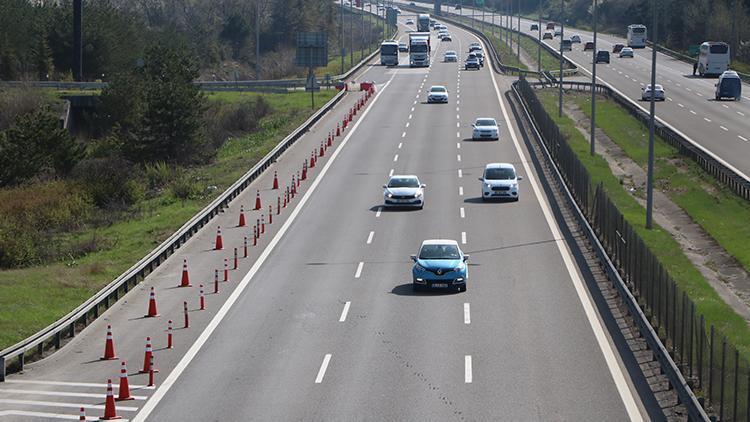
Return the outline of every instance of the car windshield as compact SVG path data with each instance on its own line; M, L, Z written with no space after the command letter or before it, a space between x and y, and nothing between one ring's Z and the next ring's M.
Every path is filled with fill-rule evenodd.
M411 49L412 52L417 53L427 52L428 51L428 47L427 44L414 44L416 45L412 45L410 49Z
M513 169L509 168L490 168L485 170L485 180L511 180L515 179L515 173Z
M457 246L453 245L423 245L420 252L419 259L427 260L434 259L447 259L451 260L460 259L460 254Z
M430 92L446 92L446 88L441 86L433 86L435 87L431 87Z
M476 122L476 126L496 126L496 121L495 123L494 119L478 119Z
M394 177L389 180L388 187L391 188L416 188L420 186L418 179L411 177Z

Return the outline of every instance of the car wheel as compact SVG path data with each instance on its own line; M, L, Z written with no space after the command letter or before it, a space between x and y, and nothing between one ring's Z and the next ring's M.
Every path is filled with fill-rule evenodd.
M482 196L482 200L483 202L487 202L487 198L483 195Z
M520 196L516 196L516 198L514 198L514 202L518 202L520 198Z
M719 96L715 96L715 101L719 101L720 100Z

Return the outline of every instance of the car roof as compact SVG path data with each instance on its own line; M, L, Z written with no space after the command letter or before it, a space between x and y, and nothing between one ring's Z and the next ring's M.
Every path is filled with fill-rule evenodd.
M454 240L446 239L427 239L422 242L422 246L427 245L453 245L458 246L458 242Z
M485 166L485 169L503 168L507 168L514 169L515 171L515 167L512 164L508 163L490 163Z
M737 72L732 70L726 70L728 71L724 71L720 76L720 77L739 78L739 76Z
M496 121L496 119L492 117L478 117L477 116L476 121L481 120L491 120Z
M415 175L394 175L390 176L389 180L396 178L414 178L418 179L419 178Z
M433 85L432 84L431 89L434 88L442 88L446 89L447 88L443 85Z

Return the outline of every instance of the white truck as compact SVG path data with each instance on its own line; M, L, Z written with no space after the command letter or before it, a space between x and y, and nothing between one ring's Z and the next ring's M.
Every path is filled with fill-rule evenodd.
M413 32L409 34L409 53L410 67L425 67L429 66L430 60L430 32Z

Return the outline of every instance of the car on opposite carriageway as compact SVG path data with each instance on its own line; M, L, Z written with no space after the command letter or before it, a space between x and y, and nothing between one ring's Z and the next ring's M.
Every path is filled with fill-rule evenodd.
M412 286L414 291L425 289L435 289L465 291L469 275L467 262L470 256L463 253L455 240L439 239L422 241L418 254L410 256L414 263L412 270L413 281Z

